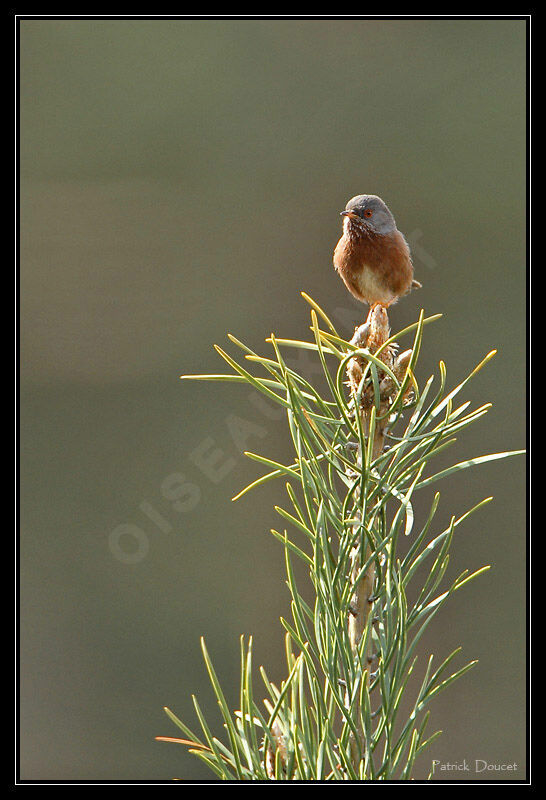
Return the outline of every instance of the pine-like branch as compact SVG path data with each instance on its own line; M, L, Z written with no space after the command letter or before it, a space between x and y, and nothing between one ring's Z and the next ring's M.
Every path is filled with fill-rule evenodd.
M184 739L160 738L184 744L222 780L410 780L417 759L438 734L426 734L428 702L473 666L474 660L450 673L450 666L460 647L433 671L431 655L406 719L398 718L416 663L416 651L424 631L454 593L486 569L464 572L443 589L455 529L492 498L488 498L452 521L446 530L432 534L439 493L433 497L429 516L417 526L412 503L413 494L476 464L522 452L492 454L464 461L434 474L434 458L452 443L455 436L488 412L489 404L470 412L466 403L454 408L455 397L495 353L489 354L463 382L447 393L445 366L440 362L440 386L433 393L433 375L420 389L415 374L424 328L440 316L424 317L398 333L396 340L413 333L413 345L398 356L385 308L376 305L350 341L344 341L317 302L304 295L311 306L312 342L269 338L274 353L264 358L233 337L231 341L243 350L246 362L264 371L265 376L250 371L217 346L217 351L233 370L232 374L183 377L245 382L285 409L295 460L287 466L255 454L247 454L269 470L236 496L279 477L285 478L290 509L276 508L294 533L271 531L283 545L293 618L281 621L286 633L287 677L279 688L270 682L264 669L260 669L267 698L257 703L252 682L252 641L241 640L240 710L230 711L204 643L202 651L227 735L224 743L213 735L195 697L194 703L203 738L199 738L169 710L167 715L184 732ZM318 359L324 374L326 394L286 364L283 353L288 348L301 348ZM308 605L296 586L292 564L294 556L306 565L315 594L314 607ZM397 545L402 529L411 543L402 556ZM401 431L404 413L411 409L410 419ZM411 584L415 601L409 602L407 588Z

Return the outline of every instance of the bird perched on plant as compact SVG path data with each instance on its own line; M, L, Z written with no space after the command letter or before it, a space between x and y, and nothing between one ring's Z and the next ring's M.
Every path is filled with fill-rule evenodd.
M409 247L402 233L398 230L393 216L386 204L376 195L359 195L352 198L341 213L343 217L343 234L335 248L333 258L334 266L349 290L357 299L373 307L378 304L388 307L414 288L421 288L421 284L413 278L413 266Z

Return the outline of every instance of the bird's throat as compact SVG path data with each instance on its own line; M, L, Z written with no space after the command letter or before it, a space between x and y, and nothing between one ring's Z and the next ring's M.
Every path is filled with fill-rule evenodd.
M349 239L354 240L363 239L361 238L369 237L371 232L367 228L365 224L346 217L343 224L344 233Z

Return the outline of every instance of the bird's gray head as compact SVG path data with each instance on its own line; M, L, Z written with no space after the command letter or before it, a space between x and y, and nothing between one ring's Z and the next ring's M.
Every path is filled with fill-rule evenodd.
M345 217L345 224L350 232L374 233L384 235L396 231L396 224L393 216L385 203L376 195L358 195L349 200L344 211L340 214Z

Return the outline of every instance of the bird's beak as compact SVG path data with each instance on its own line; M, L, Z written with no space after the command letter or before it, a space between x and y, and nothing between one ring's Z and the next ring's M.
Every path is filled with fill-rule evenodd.
M349 217L351 219L359 219L359 215L354 212L350 211L343 210L345 211L340 212L340 215Z

